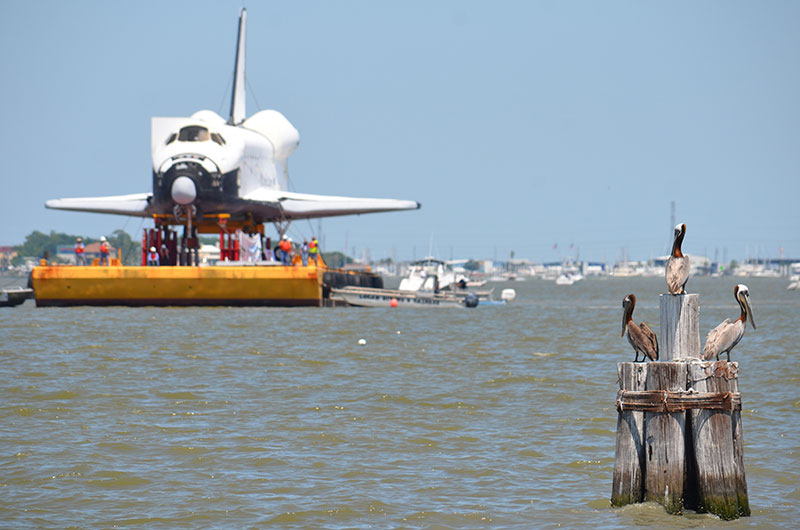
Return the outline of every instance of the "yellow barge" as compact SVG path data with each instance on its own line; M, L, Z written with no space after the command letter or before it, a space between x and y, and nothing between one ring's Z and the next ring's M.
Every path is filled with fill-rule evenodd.
M42 265L33 269L31 279L36 305L40 307L85 305L98 306L120 305L130 306L323 306L323 280L325 269L312 266L205 266L201 267L79 266Z
M237 232L246 229L247 233L263 235L263 225L251 226L238 222L227 222L227 215L208 216L204 224L187 229L187 233L210 233L216 229L220 235L220 261L212 265L199 265L198 238L185 235L180 241L169 225L171 218L156 217L156 229L145 229L142 242L142 266L121 266L121 250L117 249L117 257L109 260L110 265L100 266L100 258L94 258L90 265L82 266L50 264L45 257L32 271L28 287L32 288L37 307L86 306L274 306L280 307L337 305L330 297L331 289L349 286L370 287L383 287L382 278L368 269L344 269L328 268L321 254L304 266L300 256L294 253L288 266L274 260L242 261ZM148 248L162 249L159 259L161 266L146 266ZM267 238L265 248L272 247Z

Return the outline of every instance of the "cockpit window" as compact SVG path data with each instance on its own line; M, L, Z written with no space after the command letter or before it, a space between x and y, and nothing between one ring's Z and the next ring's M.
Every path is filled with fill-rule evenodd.
M209 132L207 128L199 126L187 126L180 129L178 140L186 142L205 141L209 140Z
M177 135L176 133L172 133L168 138L165 143L165 145L168 145L175 141L177 137Z
M215 142L220 145L224 145L226 143L224 139L218 133L214 133L212 132L210 136L211 136L211 140Z

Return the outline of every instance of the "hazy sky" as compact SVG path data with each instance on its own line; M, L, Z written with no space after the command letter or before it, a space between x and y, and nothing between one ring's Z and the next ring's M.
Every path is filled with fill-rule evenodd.
M244 2L248 10L247 53L248 115L266 107L280 110L300 131L301 143L289 162L291 189L299 192L418 200L422 210L322 220L323 249L369 250L372 257L421 258L432 249L441 258L518 257L549 261L576 254L592 260L643 259L666 253L670 242L670 201L676 201L676 220L689 225L683 251L735 259L783 255L800 259L800 1L612 2L583 1L451 2L336 1ZM44 209L45 199L151 192L150 117L187 116L205 107L227 116L240 1L0 1L0 151L3 168L0 244L18 244L34 229L97 236L122 228L139 238L141 219ZM318 231L316 221L294 223L290 232L296 239Z

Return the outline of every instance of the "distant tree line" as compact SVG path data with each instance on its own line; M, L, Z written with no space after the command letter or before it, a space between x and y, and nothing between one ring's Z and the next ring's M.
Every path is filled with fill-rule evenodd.
M469 259L464 265L464 269L470 271L476 271L480 270L481 265L480 264L477 260L473 259Z
M348 256L341 252L337 251L331 252L321 252L322 258L324 262L328 267L337 268L341 268L348 264L354 263L354 260Z
M82 237L85 245L96 242L100 239L57 232L52 229L49 235L39 231L34 231L27 235L23 244L13 248L17 251L17 255L12 261L12 265L20 265L25 257L43 258L46 251L52 261L56 261L56 254L59 247L69 246L74 247L78 237ZM127 232L118 229L106 238L113 249L121 249L122 263L126 265L133 265L141 263L141 242L133 240Z
M52 231L48 234L38 231L34 231L27 235L23 244L14 247L18 254L11 261L11 265L20 265L27 258L43 258L47 251L50 261L55 262L61 261L55 258L59 247L68 246L74 248L78 237L82 237L85 245L99 241L100 239ZM121 250L122 261L123 265L136 265L141 263L141 241L136 241L125 231L118 229L106 237L112 248ZM322 253L322 258L328 266L339 268L354 262L352 258L338 251ZM200 237L202 243L207 244L219 243L219 239L215 236Z

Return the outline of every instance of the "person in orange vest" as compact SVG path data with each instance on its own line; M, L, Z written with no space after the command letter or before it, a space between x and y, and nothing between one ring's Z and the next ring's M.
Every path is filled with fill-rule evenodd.
M147 255L147 266L159 266L160 262L159 254L157 251L155 246L151 246L149 251Z
M287 255L288 265L292 267L294 263L293 260L295 253L295 246L291 237L287 238L288 244L288 251Z
M78 237L76 243L75 247L76 263L77 266L86 266L85 253L84 255L85 250L85 246L83 242L81 237Z
M314 260L315 266L318 264L318 259L319 245L316 237L313 236L311 241L308 246L308 251L312 259Z
M281 251L281 259L282 263L286 266L290 265L291 261L291 253L292 247L291 240L284 234L279 244L279 247Z
M105 236L101 236L100 241L100 265L103 266L103 265L108 266L109 264L109 246L107 240Z

